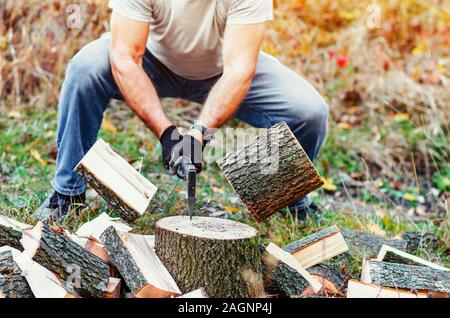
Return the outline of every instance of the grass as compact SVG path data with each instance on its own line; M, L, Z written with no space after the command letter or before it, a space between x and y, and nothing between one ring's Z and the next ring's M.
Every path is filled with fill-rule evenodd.
M198 180L198 214L220 212L233 219L253 225L258 229L262 240L270 240L283 245L332 224L389 236L396 236L407 231L433 232L440 240L440 249L428 257L449 266L450 234L449 230L450 148L449 74L448 9L440 2L408 1L407 5L400 0L380 1L383 26L371 30L365 26L368 1L330 0L278 0L276 16L267 33L264 49L310 80L327 99L331 109L330 132L316 164L320 172L329 181L326 187L316 192L313 198L324 210L324 222L320 224L295 222L291 217L275 216L268 221L258 224L246 216L244 208L215 165L210 165ZM27 222L33 222L30 215L42 201L50 187L55 167L55 138L58 94L67 62L78 49L107 30L108 11L103 0L82 6L87 13L82 29L72 30L64 27L66 1L6 1L0 24L0 212ZM184 213L186 209L183 183L166 173L160 163L160 144L123 103L113 103L100 135L130 161L160 188L147 214L133 225L137 233L153 233L155 220L166 216ZM65 221L64 226L71 230L103 211L113 213L101 198L90 196L91 208ZM199 107L170 99L166 104L170 116L180 123L188 123ZM357 274L359 264L348 264L351 273ZM28 27L29 32L22 32L22 26Z

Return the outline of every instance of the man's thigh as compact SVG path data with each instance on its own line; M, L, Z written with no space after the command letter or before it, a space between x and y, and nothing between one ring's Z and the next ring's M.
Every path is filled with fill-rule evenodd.
M275 58L265 53L261 53L258 61L256 73L248 93L235 116L255 127L262 128L268 128L282 121L287 122L289 126L298 125L303 121L307 121L312 117L316 116L318 112L323 112L323 108L325 103L322 97L312 85L299 75L285 66Z

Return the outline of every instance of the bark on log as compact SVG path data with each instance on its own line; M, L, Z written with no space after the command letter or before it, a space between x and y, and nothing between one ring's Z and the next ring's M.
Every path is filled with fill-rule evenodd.
M143 214L157 190L155 186L136 171L127 161L122 158L105 142L100 138L75 168L74 170L78 172L83 178L89 184L116 210L118 211L123 219L129 222L133 222Z
M406 250L407 245L407 241L390 238L387 238L379 235L375 235L362 232L358 232L341 227L340 229L342 234L348 245L349 249L349 253L354 257L358 259L369 258L377 256L383 244L391 246L400 250Z
M110 270L108 265L98 257L89 252L63 234L64 230L50 228L47 224L39 223L33 229L25 231L21 242L25 249L25 253L35 261L60 277L66 285L71 286L82 296L99 297L103 297L107 289Z
M347 298L427 298L427 293L417 293L396 289L379 286L373 284L363 283L359 281L355 280L350 280L348 284L347 293Z
M290 244L284 247L283 249L294 256L305 269L323 262L331 258L347 251L348 251L348 247L338 227L336 226L331 226L322 230Z
M406 250L410 253L415 254L421 250L432 251L436 251L438 248L438 240L436 236L431 233L411 232L407 232L402 234L402 239L407 242Z
M3 215L0 215L0 247L5 246L9 246L19 250L19 251L23 251L23 248L19 240L22 238L22 230L29 229L33 226L26 224L22 223L15 220L7 217Z
M336 269L330 266L323 264L319 264L309 268L306 270L324 287L316 294L306 279L295 270L284 264L280 264L273 275L271 280L271 284L268 288L269 293L280 293L285 296L289 297L293 297L309 295L323 295L342 296L345 288L345 280L341 273Z
M181 295L181 292L167 270L158 258L145 236L126 233L118 231L112 225L102 234L101 239L109 254L110 260L120 273L135 298L163 298Z
M295 137L284 121L269 129L262 135L250 141L247 145L228 155L218 162L220 169L256 221L262 221L323 185L323 181L312 163Z
M396 249L387 245L383 245L377 257L377 261L381 261L393 263L407 264L410 265L426 266L440 270L450 270L440 265L433 263L421 258L403 251Z
M0 224L0 247L3 246L9 246L17 249L23 252L23 248L20 242L20 241L22 237L22 232L16 230L10 227L4 226Z
M13 255L11 251L0 252L0 297L9 298L35 298L26 280L22 275L22 271L21 270L13 259Z
M450 293L450 271L444 271L422 266L408 265L375 261L376 260L366 260L363 265L361 281L365 283L369 283L381 286L417 291L422 290Z
M191 222L189 217L179 216L162 219L156 223L155 249L158 255L178 284L182 292L186 293L204 286L209 297L233 298L252 297L262 296L263 292L261 274L261 260L258 245L257 230L247 225L228 220L206 217L194 217Z

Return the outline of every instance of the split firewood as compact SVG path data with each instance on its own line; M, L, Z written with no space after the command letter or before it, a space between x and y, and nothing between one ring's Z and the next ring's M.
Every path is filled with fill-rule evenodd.
M396 289L379 286L354 280L350 280L348 284L347 293L347 298L427 298L427 293L415 293L403 290Z
M20 251L10 248L14 260L20 269L21 270L21 274L27 282L35 298L77 298L76 292L68 286L64 286L58 277L50 271L29 258L25 253L20 253Z
M146 179L133 168L126 160L121 157L105 142L100 138L75 168L75 169L102 197L118 211L123 219L129 222L133 222L144 213L157 190L156 186Z
M189 292L203 286L210 297L230 298L257 297L263 294L261 271L261 262L256 229L247 225L233 221L224 219L207 217L194 217L191 222L190 217L180 216L163 218L156 223L155 248L156 252L176 281L182 292Z
M201 288L196 290L178 297L179 298L209 298L209 297L206 292L204 288Z
M180 296L181 292L170 274L164 266L150 245L146 236L117 231L112 225L102 234L101 239L108 252L111 261L117 269L123 278L135 298L167 298L173 296Z
M349 249L343 236L337 226L331 226L286 246L283 249L295 257L302 267L306 269L317 264L319 264L337 255L344 253Z
M406 250L407 246L407 241L403 240L396 239L383 237L383 236L354 231L346 228L339 228L349 248L349 253L354 257L358 259L368 258L377 256L383 244L391 246L396 248L400 250Z
M21 241L26 253L30 258L54 273L60 277L64 283L71 286L77 291L80 296L103 297L107 289L110 271L109 267L103 260L89 252L74 242L64 234L64 230L57 228L52 228L46 224L40 222L31 230L24 231L24 235Z
M403 289L417 291L423 290L450 293L450 271L446 270L445 271L423 266L409 265L393 263L382 262L374 260L365 260L363 264L361 281L365 283L371 283L379 286Z
M30 225L24 224L12 219L2 215L0 215L0 246L9 246L17 249L23 252L23 248L19 240L22 238L22 230L29 229L33 227Z
M267 130L261 135L251 140L248 144L229 154L218 162L219 167L242 201L247 207L253 218L258 222L262 221L323 185L323 180L286 123L282 122Z
M132 230L131 227L121 222L119 218L114 218L105 213L103 213L98 216L92 220L81 225L75 233L78 237L85 238L93 238L97 240L97 241L101 241L101 235L108 227L113 226L117 230L123 232L128 232Z
M121 294L121 279L112 277L110 277L108 284L106 294L105 292L104 298L120 298Z
M382 261L386 262L406 264L411 265L415 265L428 266L428 267L440 270L449 270L449 269L434 263L428 261L413 255L397 249L387 245L383 245L377 257L377 261Z
M296 271L299 274L306 280L308 284L305 288L309 285L313 288L314 292L317 293L322 289L323 285L316 280L296 259L296 258L273 243L269 243L269 244L266 248L266 250L269 254Z
M14 260L13 256L13 252L7 247L2 247L0 250L0 298L34 298L33 292L32 292L28 283L22 275L22 271Z
M109 261L109 256L106 249L105 248L101 242L96 239L92 237L86 238L82 237L78 237L78 236L67 231L65 233L67 237L68 237L73 241L85 249L89 252L97 256L105 262L108 263Z

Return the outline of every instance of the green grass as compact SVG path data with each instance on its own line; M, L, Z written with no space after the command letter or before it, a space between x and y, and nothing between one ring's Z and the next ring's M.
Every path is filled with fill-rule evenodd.
M383 231L389 236L395 236L406 231L425 231L434 233L443 242L437 254L438 259L448 265L448 214L434 219L413 222L403 215L392 213L355 213L351 205L357 200L375 207L376 211L390 211L396 206L390 201L380 200L365 188L349 193L339 183L338 174L344 172L348 174L365 170L365 165L356 151L345 146L356 140L370 140L370 127L357 127L351 130L339 131L332 125L330 134L317 165L320 171L324 176L333 178L338 186L341 197L318 190L313 199L323 206L323 202L348 202L337 208L325 208L324 222L318 225L311 221L300 223L288 216L277 215L265 222L257 223L242 213L226 212L231 219L249 224L257 228L263 241L272 241L280 245L284 245L332 224L358 230L369 230L375 226ZM0 165L0 211L25 222L34 222L30 216L43 199L50 188L55 166L54 160L56 120L56 110L51 108L44 111L30 108L22 111L20 116L0 110L0 152L1 156ZM109 110L110 119L117 128L116 132L102 130L100 136L109 142L120 154L134 161L134 166L138 168L142 162L141 172L160 188L149 209L149 213L133 224L136 233L153 234L155 222L162 217L186 213L186 206L183 182L178 182L176 177L168 175L160 163L160 146L157 141L141 122L122 106L118 106L121 112ZM198 214L208 215L204 208L216 211L234 210L245 211L234 192L221 175L217 166L212 163L198 178ZM78 216L72 216L65 220L63 226L73 231L81 224L93 218L100 212L106 212L114 214L102 199L97 198ZM432 177L440 191L444 191L449 174L448 170L441 170ZM390 189L386 181L381 187L394 200L396 191L402 196L403 192L411 189L407 187L401 191ZM351 263L346 265L352 274L356 275L360 264ZM36 157L36 152L42 157L41 163ZM406 127L405 133L410 132L410 128ZM414 189L414 184L408 186Z

